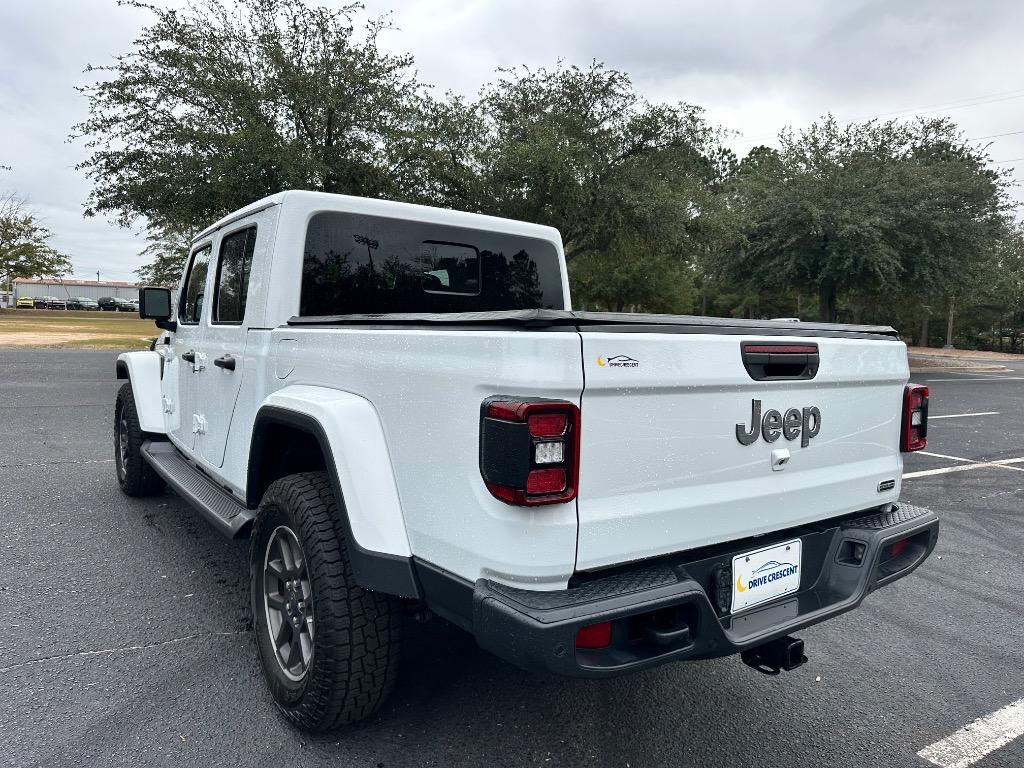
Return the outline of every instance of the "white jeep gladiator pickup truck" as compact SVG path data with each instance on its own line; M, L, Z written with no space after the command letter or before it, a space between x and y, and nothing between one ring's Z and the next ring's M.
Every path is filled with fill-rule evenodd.
M251 608L260 661L272 695L287 718L305 729L324 730L365 717L378 708L395 682L404 615L437 615L472 633L482 647L524 668L572 676L607 677L670 662L736 654L764 673L794 668L804 661L803 643L789 633L855 608L872 590L909 574L931 554L939 524L933 512L899 502L903 453L925 447L928 389L908 384L906 348L891 328L572 311L560 234L548 227L454 211L320 193L285 192L251 204L201 232L194 241L176 303L165 287L140 290L140 313L162 329L153 350L119 355L114 444L118 481L128 495L156 494L168 485L227 537L250 536Z

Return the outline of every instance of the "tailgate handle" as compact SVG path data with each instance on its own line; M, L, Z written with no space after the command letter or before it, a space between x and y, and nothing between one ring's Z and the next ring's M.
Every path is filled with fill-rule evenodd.
M819 353L817 343L802 343L742 342L741 353L744 366L751 378L758 381L813 379L818 371L819 363Z

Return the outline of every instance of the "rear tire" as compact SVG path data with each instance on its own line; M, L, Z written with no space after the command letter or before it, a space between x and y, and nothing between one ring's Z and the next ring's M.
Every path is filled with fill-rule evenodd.
M122 489L127 495L135 497L160 494L165 488L165 482L145 460L141 453L141 445L151 436L141 430L135 404L131 382L124 384L118 392L115 407L114 430L114 448L115 466L119 483Z
M260 663L270 692L283 715L301 729L320 733L367 718L379 708L394 687L400 661L401 604L398 598L366 590L354 583L341 510L325 472L313 472L287 476L273 483L264 495L253 529L250 547L251 600Z

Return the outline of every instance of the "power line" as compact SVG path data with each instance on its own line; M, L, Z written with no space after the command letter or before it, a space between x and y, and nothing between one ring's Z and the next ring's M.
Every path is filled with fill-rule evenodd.
M1016 90L940 103L882 113L869 117L854 118L850 121L869 120L905 114L924 114L951 109L959 109L1017 99L1024 97L1024 89L1016 89Z
M1009 132L984 136L976 137L969 137L966 141L974 141L1008 136L1020 134L1024 133L1024 130L1018 130Z
M912 115L927 114L955 109L960 109L1024 98L1024 88L1015 90L957 100L940 104L934 104L877 114L873 116L850 119L848 122L858 122L902 115ZM1024 133L1024 130L1006 133L966 139L970 141ZM751 137L743 137L748 141L759 141L763 139L775 138L777 133Z

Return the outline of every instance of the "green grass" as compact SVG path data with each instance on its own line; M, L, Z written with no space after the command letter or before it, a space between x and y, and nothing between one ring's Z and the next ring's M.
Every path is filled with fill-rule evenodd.
M146 349L158 332L152 320L142 320L134 313L94 312L50 310L5 309L0 311L0 346L74 348L130 349Z

